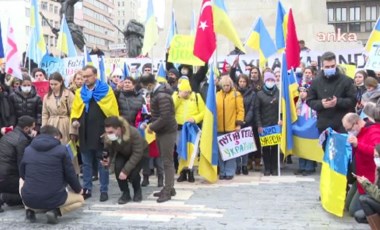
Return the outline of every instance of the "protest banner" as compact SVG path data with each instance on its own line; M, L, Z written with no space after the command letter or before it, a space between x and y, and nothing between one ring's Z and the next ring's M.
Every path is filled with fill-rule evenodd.
M174 63L178 63L191 65L198 66L203 66L204 62L199 59L200 58L195 57L193 53L194 43L195 37L190 35L175 35L172 40L170 48L169 53L168 61Z
M64 61L64 74L63 76L65 81L65 85L68 86L72 76L79 70L81 70L83 67L84 57L80 56L75 57L66 58L62 61Z
M62 59L50 56L51 55L45 55L42 60L41 63L41 68L46 72L47 76L51 76L49 75L55 72L58 72L64 75L64 68L65 70L64 62Z
M240 130L240 131L228 133L220 136L218 136L218 144L221 154L222 159L224 161L236 158L257 150L252 129L252 127L248 127Z
M271 146L273 146L279 144L281 140L281 130L279 126L277 125L273 126L265 127L264 126L263 131L259 136L260 142L262 147Z
M49 86L49 81L42 81L40 82L33 82L33 84L35 87L38 95L40 96L41 100L43 100L45 95L48 93L50 85Z
M369 69L375 71L380 71L380 42L374 42L372 45L372 46L367 63L365 67L365 69Z

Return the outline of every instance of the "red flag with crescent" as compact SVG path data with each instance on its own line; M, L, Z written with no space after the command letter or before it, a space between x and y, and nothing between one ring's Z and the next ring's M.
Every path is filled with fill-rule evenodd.
M204 62L208 62L210 58L214 52L216 48L216 37L214 29L213 18L212 5L211 0L203 0L201 11L196 32L194 47L193 54Z

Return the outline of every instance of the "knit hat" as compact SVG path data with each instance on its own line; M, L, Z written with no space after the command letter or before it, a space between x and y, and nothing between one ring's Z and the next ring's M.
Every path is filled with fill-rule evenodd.
M264 75L264 82L266 82L268 80L273 79L271 80L276 81L275 75L271 72L267 71L269 72L265 72Z
M179 79L178 90L181 91L192 91L191 84L190 86L189 78L185 76L183 76Z
M175 78L178 79L180 75L179 71L174 68L171 68L171 70L170 68L168 72L173 74L177 77Z

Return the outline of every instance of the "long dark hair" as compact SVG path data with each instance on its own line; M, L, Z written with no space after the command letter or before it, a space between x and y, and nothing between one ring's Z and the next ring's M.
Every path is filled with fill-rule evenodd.
M65 86L64 81L62 76L59 72L55 72L51 74L49 78L49 82L50 80L54 80L57 81L61 83L60 94L59 96L62 96L63 90L64 92ZM48 96L49 98L52 94L53 93L51 87L49 86Z

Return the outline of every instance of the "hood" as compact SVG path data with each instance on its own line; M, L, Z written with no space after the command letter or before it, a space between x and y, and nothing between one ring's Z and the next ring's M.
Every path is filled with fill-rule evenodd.
M172 73L176 76L177 80L180 78L180 72L174 68L172 68L167 72Z
M166 83L162 83L155 93L155 94L159 92L166 93L172 95L173 91L171 86L170 85Z
M26 96L22 93L21 88L19 87L15 89L15 93L19 95L24 98L32 98L36 96L37 94L37 93L36 89L34 85L32 85L30 93Z
M40 151L45 152L50 150L61 144L61 142L55 138L50 135L44 134L40 134L33 139L30 145L31 147L37 151Z
M125 142L129 141L130 139L130 130L129 128L130 126L127 120L126 121L123 117L119 116L118 118L122 123L123 126L125 130L124 129L124 133L122 137L122 141ZM112 145L112 141L109 139L107 135L103 135L105 144L108 145Z
M181 71L181 70L183 67L187 67L189 70L188 78L189 76L190 78L193 74L193 66L184 64L181 64L178 68L180 76L181 74L182 76Z

